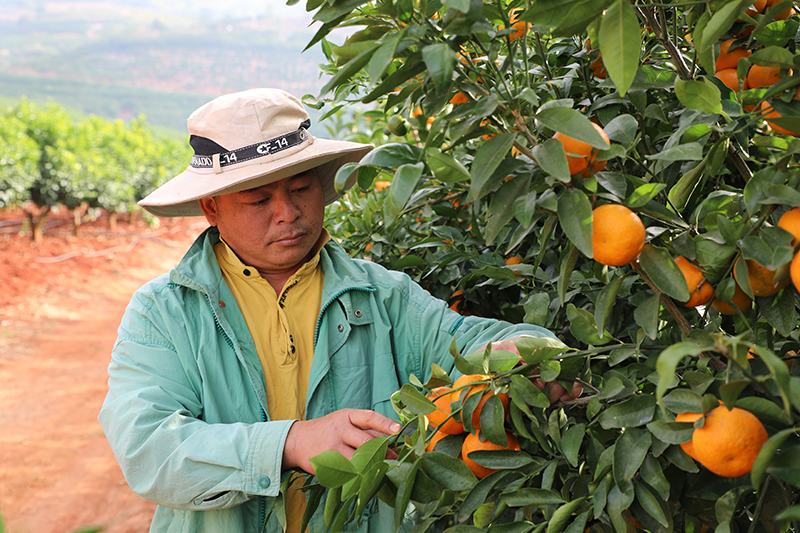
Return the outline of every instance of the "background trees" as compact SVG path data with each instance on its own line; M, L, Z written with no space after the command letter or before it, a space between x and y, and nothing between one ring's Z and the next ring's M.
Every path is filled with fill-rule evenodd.
M434 371L395 396L396 406L409 423L399 463L361 458L348 465L320 457L320 468L348 474L319 481L342 489L330 493L329 520L358 520L362 501L376 494L400 511L409 500L422 510L426 527L500 527L515 531L622 531L633 526L653 530L796 530L798 477L800 386L795 360L798 347L797 294L787 272L798 245L796 230L779 220L799 203L796 131L800 133L796 41L798 18L791 2L718 1L706 3L555 0L484 2L477 0L419 1L307 1L321 27L315 38L328 54L330 79L316 104L332 113L359 103L371 106L350 124L351 136L381 145L358 164L341 171L358 170L358 187L329 209L333 230L355 254L405 270L460 312L539 324L556 333L565 346L521 346L526 366L510 368L487 353L455 359L461 373L491 375L491 391L511 395L507 422L496 408L484 438L502 442L501 427L515 433L523 452L482 457L486 465L504 468L479 482L445 455L458 456L458 446L425 453L423 440L432 438L423 415L436 409L423 393L450 380ZM709 413L720 402L755 413L770 435L750 475L724 479L692 460L681 448L704 423L675 422L680 412ZM622 204L636 213L646 228L646 242L637 260L613 267L597 261L592 210L604 204ZM578 401L544 403L519 376L533 382L538 375L568 388L576 381L587 387ZM346 28L349 37L337 45L324 39L335 28ZM462 398L452 406L470 411L475 408ZM692 282L683 263L697 270L699 277ZM400 472L418 481L401 482ZM710 296L696 304L700 290Z

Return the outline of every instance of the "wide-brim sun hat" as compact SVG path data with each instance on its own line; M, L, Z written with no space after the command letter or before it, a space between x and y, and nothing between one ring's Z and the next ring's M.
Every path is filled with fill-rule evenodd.
M345 141L316 138L307 131L311 124L309 116L299 99L283 90L260 88L221 96L202 106L190 115L187 121L191 145L195 152L189 167L140 201L139 205L154 215L162 217L195 216L202 215L198 199L256 188L316 168L323 189L326 206L340 197L333 185L338 170L347 163L359 161L372 149L371 145ZM356 172L346 179L345 190L356 181Z

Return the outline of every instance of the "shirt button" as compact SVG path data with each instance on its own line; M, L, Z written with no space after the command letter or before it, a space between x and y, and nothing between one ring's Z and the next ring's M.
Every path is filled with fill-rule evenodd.
M344 328L342 325L339 325L338 327L338 331L341 332L343 332Z
M244 268L243 273L245 276L250 276L251 273L249 269L245 269Z
M355 316L360 318L362 316L362 312L360 310L356 310L355 312Z
M219 301L219 303L220 307L224 308L226 304L225 303L224 301Z
M295 350L295 346L291 346L291 353L295 353L296 349Z
M268 477L264 476L259 479L258 483L261 488L267 488L270 484L270 480Z

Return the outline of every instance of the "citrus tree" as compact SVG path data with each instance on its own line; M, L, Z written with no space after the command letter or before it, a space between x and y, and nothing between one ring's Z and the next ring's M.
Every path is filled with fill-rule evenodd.
M308 479L309 512L324 503L326 524L334 530L362 519L362 511L376 498L393 507L399 529L409 504L417 508L418 531L707 531L797 531L800 520L800 363L795 362L800 338L797 315L800 268L799 76L796 37L800 20L791 1L644 2L637 0L308 0L306 7L321 25L311 44L322 43L331 76L320 97L305 100L332 113L361 104L370 114L347 131L380 145L360 162L341 169L338 184L356 169L359 184L328 210L332 229L352 254L404 270L459 312L541 325L554 332L559 341L533 339L472 354L453 353L456 369L472 381L459 383L436 367L396 392L393 403L406 427L400 436L372 441L348 460L331 451L314 459L318 477ZM334 28L349 35L341 44L327 40ZM384 459L390 445L399 458ZM461 426L441 432L449 420Z

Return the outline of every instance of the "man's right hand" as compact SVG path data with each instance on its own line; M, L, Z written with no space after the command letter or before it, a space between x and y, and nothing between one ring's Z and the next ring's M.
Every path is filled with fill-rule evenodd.
M309 459L327 450L336 450L349 459L357 448L371 439L399 432L401 428L400 424L374 411L351 409L342 409L317 419L296 421L289 430L284 447L282 466L284 470L297 467L311 474L316 474Z

